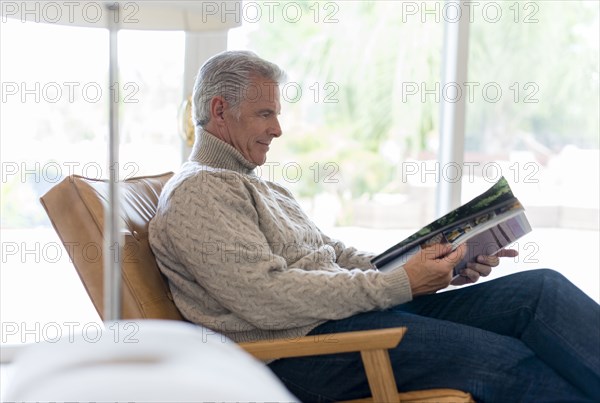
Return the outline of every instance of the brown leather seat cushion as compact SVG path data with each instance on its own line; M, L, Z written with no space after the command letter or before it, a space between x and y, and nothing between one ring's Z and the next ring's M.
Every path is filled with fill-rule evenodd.
M184 320L173 302L166 281L159 270L148 242L148 224L156 212L158 199L163 186L174 173L170 172L160 175L131 178L121 183L121 215L123 222L125 243L121 258L122 264L122 319L148 318ZM53 225L69 254L85 287L101 317L103 316L103 246L104 208L107 202L108 185L107 181L86 178L75 175L66 178L40 198Z

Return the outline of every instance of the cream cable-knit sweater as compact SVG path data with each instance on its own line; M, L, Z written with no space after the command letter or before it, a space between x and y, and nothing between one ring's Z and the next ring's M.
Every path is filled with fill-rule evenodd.
M407 276L403 268L383 273L372 268L370 260L373 256L345 246L322 233L301 209L289 191L274 183L260 179L254 172L255 164L249 162L234 148L205 131L200 131L189 160L167 184L160 197L158 211L149 228L149 240L161 270L168 279L175 303L185 318L224 334L237 342L273 338L292 338L305 335L324 321L348 317L356 313L386 308L409 301L412 297Z

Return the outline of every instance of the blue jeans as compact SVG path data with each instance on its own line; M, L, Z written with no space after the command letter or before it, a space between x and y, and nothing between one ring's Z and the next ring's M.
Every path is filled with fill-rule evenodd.
M471 393L476 400L487 402L559 402L600 401L600 306L557 272L544 269L523 272L461 289L419 297L410 302L387 310L364 313L340 320L327 322L313 330L310 334L318 334L406 326L408 331L397 348L389 351L399 391L407 391L437 388L453 388ZM284 359L271 363L270 368L300 400L310 402L355 399L371 395L358 352L334 355Z

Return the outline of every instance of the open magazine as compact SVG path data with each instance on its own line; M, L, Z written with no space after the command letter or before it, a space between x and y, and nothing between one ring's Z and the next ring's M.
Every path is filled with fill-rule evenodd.
M475 261L478 255L493 255L498 251L531 231L531 227L525 215L523 206L513 194L506 180L502 178L488 190L470 201L424 227L412 235L370 260L380 270L388 270L405 264L407 260L422 248L438 243L451 243L454 250L463 243L467 243L468 250L463 259L454 267L455 276L471 261Z

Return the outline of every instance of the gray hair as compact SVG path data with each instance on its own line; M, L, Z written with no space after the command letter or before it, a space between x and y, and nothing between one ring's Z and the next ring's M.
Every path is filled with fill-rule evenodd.
M285 78L285 72L276 65L261 58L253 52L247 51L227 51L218 54L206 61L199 71L194 85L192 107L193 120L196 126L204 126L210 121L210 102L216 96L222 96L230 105L238 117L240 113L239 107L243 97L250 85L252 76L257 76L280 84Z

